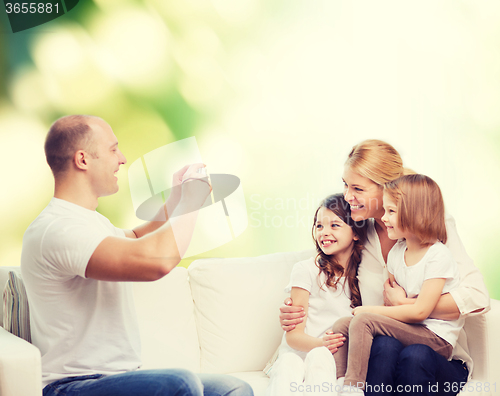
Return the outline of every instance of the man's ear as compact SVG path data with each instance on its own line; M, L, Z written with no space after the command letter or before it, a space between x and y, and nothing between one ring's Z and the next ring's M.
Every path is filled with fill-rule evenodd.
M74 163L77 168L83 170L87 170L88 168L88 155L85 151L81 150L78 150L75 154L73 158Z

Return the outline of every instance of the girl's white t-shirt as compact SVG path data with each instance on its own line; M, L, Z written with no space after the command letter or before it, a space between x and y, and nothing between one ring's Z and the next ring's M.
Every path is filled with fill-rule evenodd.
M458 287L460 283L460 277L457 265L448 248L439 241L429 247L423 258L417 263L411 266L407 266L405 262L404 255L407 248L405 240L399 240L394 246L389 253L387 263L388 272L393 274L397 283L406 291L408 298L413 298L418 296L425 281L430 279L445 278L445 284L443 288L442 294L448 293ZM464 323L465 319L462 317L456 320L441 320L428 318L422 322L426 327L445 340L454 347Z
M337 289L326 286L326 275L320 272L315 263L315 257L296 263L292 270L289 284L285 287L285 292L289 293L293 287L298 287L309 291L309 303L308 314L305 329L305 333L314 337L322 337L326 331L331 329L336 320L342 317L348 316L352 316L352 312L349 286L344 277L338 282ZM286 342L286 335L284 334L279 351L279 355L289 352L293 352L305 359L307 352L298 351L290 347Z
M461 281L459 287L450 292L460 311L462 317L485 313L490 310L489 296L481 273L474 265L473 261L468 255L458 235L454 219L446 213L445 220L448 239L446 245L457 263ZM363 305L384 305L383 293L384 289L384 283L388 278L388 271L383 257L379 238L376 231L374 219L368 219L367 239L365 243L365 248L362 253L362 259L358 269L358 280ZM466 332L462 329L452 354L452 359L457 359L466 363L469 370L469 380L473 372L473 362L470 356Z

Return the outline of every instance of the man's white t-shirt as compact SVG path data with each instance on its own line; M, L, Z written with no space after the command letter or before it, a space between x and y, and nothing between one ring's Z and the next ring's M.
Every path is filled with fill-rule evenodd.
M32 342L40 349L42 360L42 374L43 386L62 378L99 373L104 374L115 374L137 369L140 365L140 340L131 283L99 281L85 277L87 264L97 246L108 236L125 237L123 230L114 227L107 218L96 212L57 198L52 198L49 204L28 228L24 235L21 262L21 269L29 300Z
M394 246L389 253L387 261L387 268L389 272L393 274L397 283L406 291L408 298L413 298L418 296L425 281L430 279L445 278L445 284L442 291L442 294L448 293L458 287L460 283L460 277L457 265L449 249L441 242L437 242L430 246L422 259L417 263L411 266L407 266L405 262L404 256L407 246L405 240L399 240ZM443 320L427 318L421 323L454 347L466 319L462 317L456 320Z
M319 269L315 263L315 258L311 258L295 264L292 270L289 283L285 289L285 293L289 293L293 287L298 287L309 291L309 302L305 333L314 337L322 337L326 331L331 329L336 320L342 317L348 316L352 316L351 300L350 299L351 295L348 283L343 278L338 282L337 289L325 285L326 275L323 273L319 274ZM284 334L279 351L279 355L290 352L295 353L305 359L307 352L298 351L290 347L286 342L286 334Z

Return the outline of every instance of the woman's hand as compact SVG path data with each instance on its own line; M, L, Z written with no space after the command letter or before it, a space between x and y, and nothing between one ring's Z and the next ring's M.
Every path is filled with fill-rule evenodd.
M376 310L377 307L373 306L357 306L359 307L355 307L352 312L354 316L361 313L377 313Z
M395 281L391 284L388 278L384 284L384 293L383 291L384 305L387 306L392 306L403 305L407 299L407 295L404 289Z
M283 305L280 308L280 313L279 317L281 326L284 331L288 332L294 329L296 325L304 321L305 313L303 307L297 306L292 306L292 298L286 298Z
M333 354L343 345L346 340L346 339L343 334L338 333L334 335L333 331L329 330L324 334L322 338L323 342L323 346L327 347L332 354Z

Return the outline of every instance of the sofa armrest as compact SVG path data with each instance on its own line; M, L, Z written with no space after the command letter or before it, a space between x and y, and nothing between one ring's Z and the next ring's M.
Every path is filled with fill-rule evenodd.
M467 383L458 396L489 396L500 395L500 382L497 375L500 371L500 363L497 358L500 353L500 340L497 335L497 332L500 327L500 300L490 299L491 310L484 315L478 315L467 318L465 327L467 333L468 345L471 356L474 362L474 368L472 376L472 380Z
M20 338L13 335L1 327L0 328L0 395L5 396L42 396L41 366L41 356L38 348Z
M496 389L499 395L500 393L500 378L498 378L498 373L500 373L500 362L498 358L500 355L500 339L498 336L498 329L500 329L500 300L491 299L491 310L485 314L487 321L487 335L488 355L489 357L487 371L488 380L492 382L496 381Z

